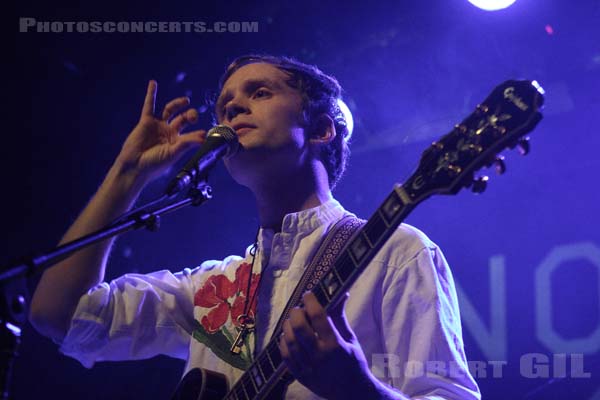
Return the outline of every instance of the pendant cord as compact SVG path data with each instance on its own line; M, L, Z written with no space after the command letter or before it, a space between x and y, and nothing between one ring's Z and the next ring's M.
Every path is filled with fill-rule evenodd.
M259 273L258 282L255 291L251 295L252 279L257 252L258 250L258 239L260 231L260 227L259 226L256 236L254 244L251 246L250 253L252 260L248 278L246 293L244 303L244 311L237 319L241 327L237 328L239 332L232 345L230 352L235 355L240 354L242 347L246 344L245 340L248 333L254 332L256 324L256 315L251 317L249 313L259 291L262 280L263 272Z
M246 294L245 299L244 311L242 316L247 319L249 318L248 312L250 311L251 305L255 298L260 286L260 282L262 281L262 270L259 276L259 281L257 285L256 290L252 293L252 297L250 300L250 296L252 277L256 258L256 254L258 249L258 238L260 231L260 226L255 237L255 241L250 250L252 257L251 267L248 279Z

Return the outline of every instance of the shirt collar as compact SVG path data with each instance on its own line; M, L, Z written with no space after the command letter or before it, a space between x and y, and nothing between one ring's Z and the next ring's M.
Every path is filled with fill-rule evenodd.
M340 219L346 212L339 202L333 198L318 206L297 212L285 215L282 222L281 234L294 236L298 235L305 236L311 233L320 226L324 224L329 224ZM275 233L273 229L263 228L261 226L258 236L258 247L265 250L270 250L271 244Z

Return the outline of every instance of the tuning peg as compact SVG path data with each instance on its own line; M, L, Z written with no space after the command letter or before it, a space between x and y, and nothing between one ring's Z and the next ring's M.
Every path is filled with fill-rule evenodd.
M444 148L444 144L440 142L435 142L435 140L432 144L432 148L436 150L443 150Z
M502 156L498 156L497 158L496 156L494 163L496 172L498 175L502 175L506 170L506 166L504 160L505 158Z
M476 112L482 113L485 114L489 111L489 107L487 105L483 104L478 104L476 108Z
M464 134L465 133L466 133L468 129L467 128L464 124L456 124L454 128Z
M471 187L472 192L476 193L480 193L484 192L487 187L487 182L489 178L487 176L483 176L473 180Z
M456 165L449 165L445 168L446 170L450 176L456 176L458 175L462 172L462 168Z
M483 147L481 145L473 144L469 144L466 149L470 154L474 156L477 155L483 151Z
M527 155L530 151L530 145L529 138L523 138L518 141L517 146L518 149L520 154L523 155Z

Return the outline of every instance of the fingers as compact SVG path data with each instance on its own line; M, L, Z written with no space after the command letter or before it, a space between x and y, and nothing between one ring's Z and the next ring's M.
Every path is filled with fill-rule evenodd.
M308 321L303 309L295 308L290 311L289 318L283 325L283 333L279 345L282 356L291 372L298 378L303 377L319 359L318 339Z
M320 339L329 344L336 340L336 336L331 323L328 318L325 310L321 305L315 295L312 292L308 292L303 295L304 308L314 330Z
M162 120L169 122L174 129L179 132L189 125L197 122L199 116L197 111L194 109L190 109L177 115L182 109L189 106L190 102L189 97L180 97L171 101L164 107L162 115ZM142 111L142 116L154 116L156 95L157 91L157 82L152 79L149 83Z
M286 320L283 326L283 333L284 331L283 340L287 347L290 359L292 360L294 365L301 365L309 363L308 355L311 354L302 346L302 342L299 340L299 336L302 335L299 331L304 328L293 325L291 320L292 314L296 311L303 312L299 309L293 309L290 313L290 319ZM302 318L300 315L295 318L296 321Z
M199 117L198 111L192 108L176 116L172 121L170 125L179 132L189 125L197 122Z
M317 349L318 345L316 333L310 324L304 311L299 308L294 308L290 311L289 318L289 324L293 332L295 340L297 341L300 348L304 353L313 354Z
M291 325L288 319L282 327L283 331L279 341L279 347L282 358L288 368L296 378L300 374L302 361L301 360L301 355L298 350L297 344L295 338Z
M345 293L339 302L329 309L328 314L323 308L314 294L310 292L306 292L303 297L306 312L309 317L311 324L318 335L326 344L333 345L339 341L352 342L356 338L354 333L351 328L345 315L344 308L349 297L349 293Z
M149 80L147 91L142 110L142 116L153 116L154 112L156 95L157 89L157 82L153 80Z
M179 111L183 108L189 106L190 102L189 97L180 97L171 101L164 107L162 115L162 120L169 122L172 117Z
M176 154L181 155L191 148L196 147L200 145L205 142L207 132L204 130L197 130L179 136L177 142L177 147L175 151Z
M307 292L303 297L304 308L293 308L282 327L283 333L279 341L279 346L282 358L290 372L302 383L306 386L317 381L313 372L316 366L333 366L338 369L347 360L343 357L350 352L345 342L345 338L355 338L354 334L347 323L343 311L348 295L341 298L339 303L330 309L329 315L312 292ZM340 325L336 324L333 320L340 320Z
M349 297L349 293L345 292L341 300L335 306L331 308L329 312L330 318L332 320L335 327L343 340L350 342L356 339L356 337L346 317L345 312L345 306Z

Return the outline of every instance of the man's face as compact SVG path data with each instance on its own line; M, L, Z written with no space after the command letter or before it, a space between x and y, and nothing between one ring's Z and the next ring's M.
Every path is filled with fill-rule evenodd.
M216 105L216 112L219 123L232 127L238 135L243 149L236 155L226 160L226 165L236 180L242 183L240 174L252 169L259 173L265 168L291 168L299 166L304 160L308 145L302 124L302 98L299 92L287 84L288 75L270 64L262 63L244 65L232 75L225 83Z

